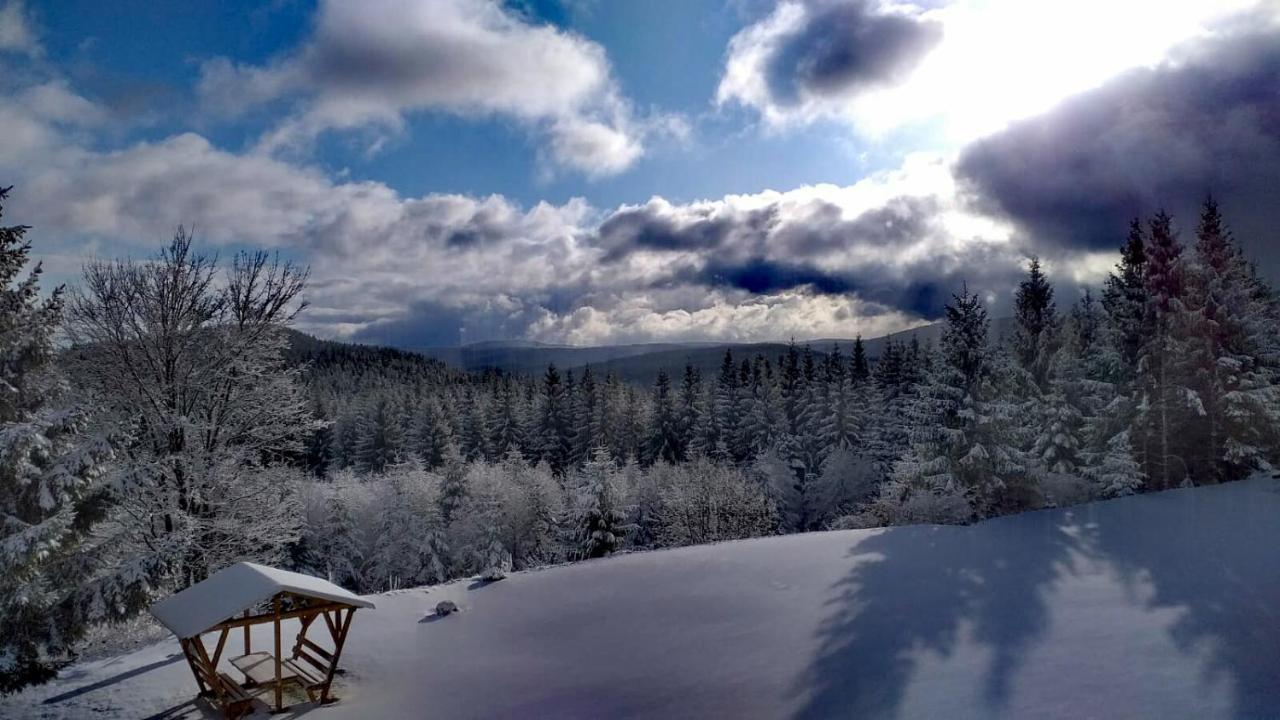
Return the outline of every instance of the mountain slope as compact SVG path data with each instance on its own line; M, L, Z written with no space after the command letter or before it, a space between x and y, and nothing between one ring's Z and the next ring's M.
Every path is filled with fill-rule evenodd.
M997 519L968 527L921 526L797 535L630 555L525 573L486 586L457 584L374 596L378 609L356 613L336 691L343 701L314 715L328 719L421 717L1044 718L1272 718L1280 704L1280 626L1276 612L1280 573L1274 550L1280 540L1280 483L1266 477L1235 484L1183 490ZM0 701L0 716L8 718L103 717L201 718L187 703L196 689L171 639L132 653L74 666L59 681ZM461 613L436 620L426 614L442 598L459 602ZM254 644L270 647L266 632Z

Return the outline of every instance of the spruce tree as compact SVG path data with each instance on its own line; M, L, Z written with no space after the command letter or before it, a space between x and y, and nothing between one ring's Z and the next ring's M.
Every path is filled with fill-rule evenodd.
M1194 263L1188 277L1187 303L1192 323L1186 358L1202 413L1194 418L1200 442L1187 449L1188 464L1198 483L1236 479L1267 463L1274 454L1280 410L1273 369L1266 367L1267 346L1274 344L1275 328L1270 319L1264 293L1258 294L1260 283L1240 254L1213 198L1204 202L1197 232Z
M700 429L706 411L704 403L700 371L690 363L686 363L677 400L677 428L679 436L685 440L685 456L705 455L706 450L701 441Z
M1175 487L1191 480L1187 454L1201 439L1194 417L1204 413L1199 397L1191 385L1188 338L1192 319L1186 307L1186 271L1182 249L1168 215L1161 211L1151 219L1144 280L1148 301L1146 312L1150 323L1150 334L1141 352L1139 364L1139 400L1137 421L1143 437L1145 470L1156 489Z
M1015 315L1014 352L1019 365L1028 372L1041 389L1046 387L1059 327L1053 288L1041 270L1040 260L1036 257L1031 257L1027 278L1020 282L1015 298Z
M553 364L548 367L543 379L538 429L539 451L539 458L546 461L556 473L562 473L570 463L572 446L570 418L566 389L556 368Z
M713 440L715 448L712 452L713 456L722 453L729 454L740 432L740 422L738 392L738 372L730 349L726 349L716 382L714 402L715 419Z
M375 473L383 473L390 467L405 460L405 443L399 414L389 398L382 394L366 409L361 426L361 438L357 450L358 464L364 471Z
M649 463L659 462L676 463L684 461L684 444L679 427L679 420L668 376L665 370L659 370L653 390L651 419L645 457Z
M988 339L989 321L978 297L965 289L947 306L940 365L915 405L918 418L910 450L895 467L893 478L882 491L881 504L891 516L922 505L946 507L946 514L937 520L961 520L958 501L980 516L1020 509L1030 502L1024 458L1012 441L1013 404L998 394L999 380Z
M61 319L63 292L58 287L43 301L39 296L40 264L21 277L28 265L30 246L24 238L27 226L0 227L0 538L0 694L49 678L71 657L72 645L85 627L76 600L82 547L102 504L100 480L110 449L105 440L84 438L84 412L70 404L65 381L55 364L54 334ZM0 188L0 218L3 201L10 188Z
M867 356L861 334L857 334L851 354L850 365L851 378L854 383L862 383L869 380L871 374Z
M572 485L575 495L573 503L574 513L572 520L572 539L576 547L576 555L581 558L594 558L608 555L620 547L629 528L620 504L617 465L605 452L598 452L577 472Z
M1135 218L1131 223L1125 245L1121 249L1121 259L1114 272L1107 277L1102 297L1102 304L1107 316L1110 341L1117 353L1117 361L1112 368L1116 381L1126 385L1132 382L1137 374L1140 356L1150 334L1146 278L1147 255L1146 250L1147 240L1141 222Z
M437 398L429 398L419 407L414 436L417 455L426 469L438 468L444 461L446 451L452 440L452 433Z

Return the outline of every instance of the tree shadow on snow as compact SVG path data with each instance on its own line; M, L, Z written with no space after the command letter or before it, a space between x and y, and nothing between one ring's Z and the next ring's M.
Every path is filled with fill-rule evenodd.
M1266 481L1253 481L1238 486L1172 491L1116 503L1107 510L1125 513L1106 522L1086 525L1089 539L1099 556L1109 561L1136 595L1141 587L1147 609L1166 608L1182 610L1168 632L1182 653L1208 658L1203 677L1209 682L1226 681L1232 689L1233 715L1243 718L1276 717L1280 682L1280 561L1275 540L1280 536L1280 515L1276 511L1280 486Z
M90 684L78 687L64 693L47 698L41 703L47 705L60 703L115 684L179 661L183 656L179 653L173 653L165 658L118 674Z
M834 586L830 614L819 628L820 650L792 689L794 696L806 698L796 718L856 717L862 719L897 717L920 653L930 651L944 657L951 655L960 632L967 629L970 640L991 649L989 665L984 669L983 700L992 712L1007 704L1012 677L1026 651L1043 635L1049 616L1044 596L1056 579L1069 570L1070 554L1079 541L1061 527L1065 517L1059 513L1033 513L989 522L980 534L966 528L929 526L891 528L859 542L850 553L857 561L849 573Z

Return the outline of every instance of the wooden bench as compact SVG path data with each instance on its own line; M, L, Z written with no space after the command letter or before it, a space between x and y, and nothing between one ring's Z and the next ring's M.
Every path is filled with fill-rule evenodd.
M247 716L253 712L253 697L237 682L225 673L219 673L220 701L224 714L230 720L236 720L241 717Z

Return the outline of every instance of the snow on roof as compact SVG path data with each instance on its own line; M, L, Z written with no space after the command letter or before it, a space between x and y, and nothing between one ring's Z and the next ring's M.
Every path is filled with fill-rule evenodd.
M284 591L324 600L343 603L359 608L374 608L372 603L328 581L315 577L247 562L240 562L218 571L206 579L155 603L150 608L151 614L181 639L192 637Z

